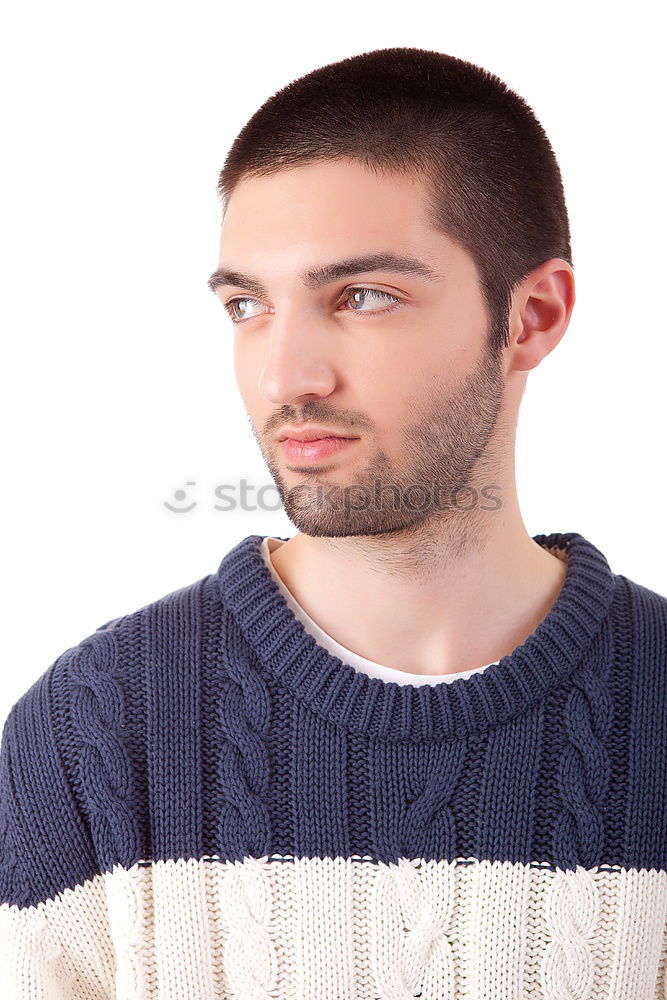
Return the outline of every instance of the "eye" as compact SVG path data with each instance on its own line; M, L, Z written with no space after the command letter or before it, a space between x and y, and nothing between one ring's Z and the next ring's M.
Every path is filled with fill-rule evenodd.
M365 309L349 308L342 311L362 313L368 315L391 312L403 304L398 297L386 292L364 286L355 286L346 290L344 302L350 301L350 297L354 296L353 301L355 305L363 304L368 301L368 296L376 297L381 300L390 301L395 303L388 308L382 309ZM232 321L236 324L260 314L259 312L254 313L248 313L246 304L251 303L262 305L257 299L245 296L235 296L223 304ZM238 306L243 306L241 315L236 311ZM360 301L359 294L360 292L364 297Z
M227 312L234 323L238 323L247 318L252 318L252 316L243 315L239 316L234 310L240 303L258 302L258 300L247 297L243 297L237 296L224 303L224 307Z
M343 301L349 301L350 296L357 296L360 292L365 296L369 294L385 300L391 300L396 304L389 309L379 310L361 310L353 309L344 311L362 312L370 313L379 312L389 312L401 304L397 297L383 291L363 286L357 286L347 290L345 300ZM356 297L356 305L360 302Z

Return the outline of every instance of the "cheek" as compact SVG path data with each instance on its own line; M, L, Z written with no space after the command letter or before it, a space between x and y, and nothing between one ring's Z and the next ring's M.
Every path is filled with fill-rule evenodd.
M362 376L352 379L343 397L350 399L351 409L365 413L372 424L378 445L389 457L392 462L401 463L410 458L405 453L405 427L421 423L429 382L411 366L409 359L394 356L383 358L381 364L376 363L365 368Z
M253 342L246 338L245 341L238 333L234 338L233 359L233 364L236 383L245 401L257 400L259 393L258 385L260 377L266 362L260 340Z
M243 354L239 359L235 354L234 365L236 387L248 417L259 433L263 433L264 423L271 408L267 400L262 397L258 388L259 373Z

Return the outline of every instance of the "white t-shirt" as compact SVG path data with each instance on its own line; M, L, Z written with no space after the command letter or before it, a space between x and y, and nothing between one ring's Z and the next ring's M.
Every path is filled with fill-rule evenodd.
M273 566L270 556L271 551L285 543L283 539L267 536L262 543L261 550L264 560L286 601L305 628L316 640L319 644L343 661L358 670L385 681L392 681L398 684L411 684L415 686L425 684L437 684L443 682L451 682L483 671L491 664L456 673L440 675L427 675L415 674L389 667L367 659L346 648L321 629L317 624L303 609L286 586Z

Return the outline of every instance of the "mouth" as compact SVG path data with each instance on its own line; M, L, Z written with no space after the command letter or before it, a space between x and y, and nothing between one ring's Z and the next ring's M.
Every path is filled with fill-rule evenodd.
M292 435L288 433L281 435L278 439L281 442L288 440L307 442L319 440L341 439L344 440L357 440L354 437L334 434L316 433L310 433L301 435L297 434Z
M360 438L350 438L335 436L319 438L308 440L303 440L291 438L285 438L280 441L284 455L293 462L297 462L301 464L306 464L319 461L337 454L354 444Z
M320 440L332 438L349 439L356 439L356 435L343 435L323 427L312 426L314 427L305 427L300 430L295 428L287 428L277 436L277 440L281 442L288 439L306 442L307 441Z

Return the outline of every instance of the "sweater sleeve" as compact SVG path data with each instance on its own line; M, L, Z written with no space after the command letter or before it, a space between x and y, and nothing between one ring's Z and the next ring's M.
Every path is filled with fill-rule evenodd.
M72 763L67 668L79 647L74 647L61 655L53 664L12 707L4 723L0 747L0 996L5 1000L84 1000L110 1000L114 995L114 955L109 925L104 878L99 872L89 826L80 803Z

